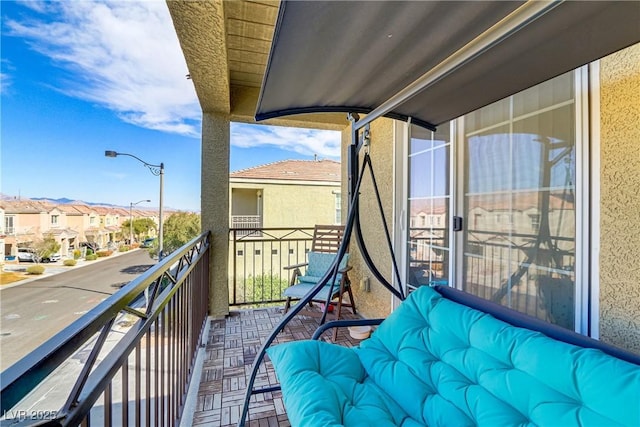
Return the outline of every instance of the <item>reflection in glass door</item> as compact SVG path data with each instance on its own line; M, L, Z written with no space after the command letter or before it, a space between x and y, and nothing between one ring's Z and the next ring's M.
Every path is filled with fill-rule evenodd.
M575 273L576 233L575 210L576 114L574 76L571 72L469 114L463 119L464 183L464 216L466 220L462 260L462 286L463 290L570 329L574 329L575 315Z
M409 144L408 221L407 252L408 256L407 271L407 283L413 287L430 284L448 284L450 252L449 237L450 163L450 132L448 123L439 127L438 132L432 132L414 125L411 126L411 136Z

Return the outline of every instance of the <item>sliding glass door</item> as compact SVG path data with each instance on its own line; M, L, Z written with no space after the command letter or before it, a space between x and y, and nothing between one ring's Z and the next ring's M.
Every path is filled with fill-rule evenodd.
M575 309L575 225L576 135L574 73L569 73L467 115L462 119L463 175L464 183L463 216L468 220L463 236L462 273L461 289L569 329L574 329Z
M588 238L577 233L576 206L581 206L581 223L585 223L586 197L576 197L576 182L589 171L582 150L586 143L579 131L583 125L579 111L585 108L580 93L584 88L579 84L586 75L583 70L575 70L471 113L433 132L411 125L405 159L406 221L406 263L407 283L412 286L446 284L570 329L576 329L576 319L580 319L581 289L576 289L576 274L586 260L576 259L576 249ZM453 230L453 212L462 219L459 232Z

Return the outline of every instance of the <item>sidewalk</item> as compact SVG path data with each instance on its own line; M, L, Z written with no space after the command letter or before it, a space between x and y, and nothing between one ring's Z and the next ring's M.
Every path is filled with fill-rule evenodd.
M0 284L0 291L35 281L43 278L52 276L63 273L68 271L97 263L115 257L127 254L144 248L137 248L124 252L114 251L109 257L98 257L96 260L90 261L83 259L78 259L76 266L64 266L63 263L64 259L53 263L40 264L32 263L10 264L5 263L2 269L5 272L25 272L28 267L34 265L40 265L45 267L45 272L40 275L29 275L24 279L8 284Z

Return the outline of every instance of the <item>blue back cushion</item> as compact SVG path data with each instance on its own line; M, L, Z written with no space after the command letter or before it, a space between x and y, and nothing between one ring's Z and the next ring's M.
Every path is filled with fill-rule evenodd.
M337 254L330 253L308 252L308 265L305 274L299 278L300 282L313 283L317 283L328 270L336 257ZM348 262L349 254L346 253L339 264L339 269L345 268ZM340 274L338 274L336 282L340 280Z
M598 350L583 348L553 340L540 333L514 327L487 314L448 300L429 287L421 287L410 295L356 351L365 370L377 385L396 401L409 416L418 423L430 426L515 425L563 426L570 425L612 426L617 425L640 426L640 366L616 359Z

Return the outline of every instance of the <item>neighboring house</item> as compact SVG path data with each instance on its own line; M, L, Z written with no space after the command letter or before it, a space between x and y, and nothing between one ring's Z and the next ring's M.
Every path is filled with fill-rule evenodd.
M74 245L79 233L69 226L69 223L66 211L57 206L53 206L49 212L48 229L45 225L42 232L42 236L52 236L60 246L59 254L67 254L70 248Z
M230 226L234 231L231 236L232 243L229 248L230 290L238 283L263 274L287 280L291 272L282 268L305 261L306 249L304 243L295 239L308 238L311 234L311 230L299 231L292 231L296 228L311 228L318 224L341 224L340 163L332 160L319 160L285 160L233 172L229 175L230 215ZM266 235L274 239L286 236L284 240L267 243L260 240ZM270 230L266 232L247 230L254 228L276 229L281 228L285 230Z
M68 251L78 247L79 242L86 241L84 231L88 224L88 218L87 214L83 212L83 209L77 207L77 205L66 205L62 204L57 206L57 209L65 213L67 225L68 229L73 230L76 234L74 238L69 238L67 247L61 249L61 253L65 255Z
M107 247L110 243L113 244L122 239L121 228L119 225L119 212L111 208L103 207L94 207L94 209L100 218L99 223L99 228L102 232L99 239L98 243L100 247Z
M123 241L122 230L122 224L129 219L129 211L123 208L113 207L90 206L83 204L62 204L56 205L46 202L35 201L28 200L11 200L3 201L0 207L1 219L0 237L1 243L1 250L5 252L0 259L4 259L4 255L15 256L19 247L29 247L39 240L46 236L52 236L60 245L60 253L64 256L68 255L73 249L79 248L79 243L88 241L96 243L101 247L107 247L110 242L119 243ZM140 210L132 210L133 218L149 218L157 223L157 214L152 211ZM155 235L155 231L151 229L148 234Z
M445 102L459 117L438 125L436 133L406 122L383 118L371 122L371 155L403 283L420 284L421 280L442 282L628 349L640 352L640 270L636 265L640 246L640 158L637 151L640 138L640 44L636 44L571 71L555 68L559 62L543 55L535 66L514 72L513 79L544 74L553 67L556 77L481 108L464 108L473 97L491 96L512 84L505 70L529 58L529 52L499 64L487 59L484 75L466 64L455 71L471 73L457 85L444 87L440 79L433 84L433 102L423 105L423 111L441 112ZM375 33L394 20L370 26L372 34L352 42L386 42L392 55L380 55L375 47L340 46L341 58L336 58L329 47L319 56L311 45L291 52L291 62L271 45L278 9L276 4L172 1L168 5L203 112L202 141L202 225L213 233L211 314L218 317L228 312L226 257L228 245L226 219L233 206L227 206L229 155L230 121L254 123L255 105L268 124L342 130L343 139L343 174L350 168L346 154L351 143L350 125L343 113L309 114L321 111L350 111L348 107L375 108L387 100L368 100L396 78L399 90L428 71L429 60L422 57L428 48L437 49L442 40L430 46L412 43L413 37L430 26L415 20L422 27L409 37ZM361 189L362 226L372 257L391 281L393 272L371 184L365 181ZM356 287L359 309L368 316L387 313L395 307L388 293L374 282L369 293ZM279 34L278 41L316 43L345 32L325 31L305 34ZM635 7L631 2L565 4L559 7L608 8L608 12ZM353 280L371 277L356 249L352 248ZM408 249L416 244L415 228L424 228L421 253ZM384 69L350 67L357 61L388 66ZM247 198L257 203L259 186L247 186ZM328 17L331 8L351 9L346 2L325 3ZM626 31L626 47L639 41L638 32ZM580 17L595 20L616 15L595 12ZM207 46L219 53L215 62L201 48ZM291 25L285 28L292 32L309 30L307 25ZM281 59L281 69L268 62L270 53ZM582 42L580 52L591 56L590 43ZM381 61L388 57L405 61L391 66ZM565 40L545 47L566 49ZM446 225L438 230L436 219L444 216ZM289 13L303 13L308 9L291 7ZM408 1L397 8L421 7ZM342 192L348 194L349 183L343 179ZM587 28L593 31L610 27L594 25ZM350 100L374 103L347 105ZM625 46L615 43L610 53ZM567 50L562 60L577 53ZM407 59L402 56L405 50L414 54ZM490 50L476 58L490 58ZM603 45L615 39L602 37ZM428 264L440 264L439 268L429 269ZM273 109L262 108L270 101ZM327 75L340 69L341 75ZM295 112L305 114L280 117Z
M5 209L5 227L7 231L7 236L5 239L5 254L15 256L17 252L18 247L24 247L32 245L39 238L41 238L43 230L48 229L48 212L50 207L35 201L4 201Z
M91 206L79 204L74 205L74 207L83 214L82 235L83 233L85 241L95 243L100 247L104 246L106 232L101 228L100 217L99 213Z
M340 211L340 163L332 160L285 160L233 172L229 176L230 191L230 227L235 228L312 227L316 224L335 224L341 222Z
M48 203L27 200L23 201L5 201L6 213L4 223L7 230L7 236L4 247L6 255L15 255L18 247L30 246L46 236L52 236L61 246L60 253L65 254L78 236L78 232L68 225L67 210Z

